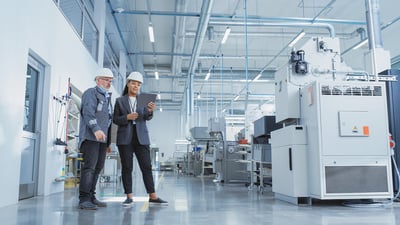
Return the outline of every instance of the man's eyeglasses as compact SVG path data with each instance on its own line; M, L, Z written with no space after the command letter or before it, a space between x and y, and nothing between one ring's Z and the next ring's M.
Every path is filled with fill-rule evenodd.
M111 82L114 80L112 78L98 78L104 81L112 83Z

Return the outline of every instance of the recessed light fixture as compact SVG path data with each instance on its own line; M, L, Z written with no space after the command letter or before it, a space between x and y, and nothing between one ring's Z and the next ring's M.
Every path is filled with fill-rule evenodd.
M229 27L227 27L224 34L222 41L221 39L221 44L225 44L225 43L227 40L231 31L231 28Z
M211 74L210 73L209 71L206 75L205 79L203 79L207 81L209 78Z
M254 81L258 80L262 75L262 73L260 73L252 80Z
M148 27L149 37L150 42L154 43L155 41L154 33L154 29L152 23L150 23Z
M155 79L158 80L159 79L159 75L158 71L155 71Z
M351 49L355 50L361 47L367 43L368 43L368 39L366 39L362 41L358 44L356 45Z
M305 34L305 32L303 31L299 33L288 45L289 48L290 46L290 48L294 46Z

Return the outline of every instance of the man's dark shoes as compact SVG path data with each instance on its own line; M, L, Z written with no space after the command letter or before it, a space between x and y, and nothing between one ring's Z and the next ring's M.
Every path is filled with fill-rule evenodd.
M98 207L107 207L107 203L105 202L100 201L96 199L94 199L93 198L92 203Z
M151 199L150 197L149 202L150 204L157 205L168 205L168 202L164 200L160 199L162 198Z
M85 202L81 202L79 203L79 207L80 209L89 210L96 210L97 208L97 206L90 201L83 201Z

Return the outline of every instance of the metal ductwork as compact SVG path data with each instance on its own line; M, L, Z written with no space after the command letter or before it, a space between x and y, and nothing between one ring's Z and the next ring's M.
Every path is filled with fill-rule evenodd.
M330 33L330 37L335 37L335 31L334 27L330 24L326 23L322 23L302 22L287 22L289 23L283 22L277 22L273 23L269 22L247 22L246 26L255 26L276 27L293 27L300 28L305 27L324 28L328 29L329 33ZM219 21L213 21L209 22L209 25L218 26L244 26L244 22L242 21L233 21L229 20L225 21L217 20Z
M188 104L187 113L188 117L192 114L194 102L193 101L193 75L196 63L197 63L198 57L200 54L201 49L203 41L203 38L207 30L208 22L210 18L212 6L213 4L213 0L204 0L202 6L201 14L200 19L198 24L197 33L194 44L192 52L192 56L190 61L188 75L188 82L186 86L188 88L184 89L189 92L187 96L190 100L190 104Z
M382 48L383 46L382 36L380 26L380 17L379 0L366 0L365 2L366 8L366 12L367 26L369 41L369 49L378 48Z

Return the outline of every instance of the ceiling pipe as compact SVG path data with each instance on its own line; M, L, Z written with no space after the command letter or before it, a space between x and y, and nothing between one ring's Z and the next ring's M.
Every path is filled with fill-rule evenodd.
M377 56L376 49L378 48L382 48L383 46L382 36L380 26L380 13L378 0L365 0L366 14L368 36L369 38L368 44L369 42L369 48L371 52L372 60L372 73L375 77L375 81L378 81L378 76L377 72L381 72L377 70Z
M192 56L189 64L188 79L185 90L189 92L188 97L190 99L190 103L188 107L187 115L189 116L193 114L193 104L194 106L193 97L193 79L195 66L197 62L200 52L204 38L203 38L207 30L208 23L210 18L210 13L212 8L213 2L213 0L204 0L202 5L201 14L198 25L196 38L195 39L193 48L192 52Z
M376 55L376 48L380 48L383 47L383 44L381 31L385 29L400 19L399 17L384 26L380 27L380 18L379 5L378 0L365 0L366 14L369 48L372 54L372 74L376 75L375 80L378 80L376 68L377 68ZM347 53L366 40L368 39L366 37L349 48L342 52L341 57Z
M246 81L245 88L246 90L244 107L245 113L248 109L249 91L249 86L248 63L248 37L247 33L248 29L248 23L247 4L247 0L244 0L244 4L243 2L244 8L244 16L245 14L244 22L245 38L245 50L246 54L245 61ZM245 134L248 135L249 133L248 121L248 117L245 117ZM238 99L235 97L236 100L233 101L235 101Z
M121 29L114 13L112 4L111 4L110 0L107 1L109 8L110 8L112 17L113 17L114 23L117 29L119 37L124 48L126 54L128 54L128 49L125 41L122 34ZM128 59L131 69L133 70L136 68L133 65L132 61L130 57L128 57Z
M185 80L186 82L187 76L171 75L169 71L158 68L159 73L168 74L165 76L161 76L160 79L172 79ZM215 67L216 69L221 70L227 71L229 73L230 71L230 75L234 77L239 77L243 78L243 74L246 72L241 68L232 70L228 70L225 68L219 67ZM277 68L273 67L268 67L263 69L263 73L264 73L263 77L271 78L273 73L277 72ZM254 77L260 73L260 69L258 68L250 68L249 70L248 68L249 75ZM202 75L198 75L200 76L194 76L195 81L196 80L204 80L204 76ZM215 76L211 76L208 80L216 80ZM154 70L150 69L145 69L144 72L151 72ZM182 71L183 73L187 73L187 72L186 68L183 68ZM147 78L152 80L152 77Z
M267 32L248 32L247 35L252 37L272 37L277 38L288 37L292 37L298 33L296 32L285 32L285 33L273 31L269 31ZM351 33L341 33L335 32L335 35L341 37L341 39L346 38L344 39L349 39L354 38L354 36L353 32ZM234 37L237 36L241 37L246 35L244 32L232 31L230 33L230 37ZM193 38L197 34L193 31L186 31L185 36ZM326 33L318 32L306 32L311 36L320 36L325 34ZM214 35L219 36L223 36L224 32L218 31L213 31Z
M320 11L317 15L314 16L311 22L312 22L312 23L316 21L318 17L330 7L331 7L331 4L332 6L335 1L336 3L336 0L332 0L321 10Z
M152 48L153 55L154 67L154 74L157 80L158 80L158 75L157 56L153 53L155 53L156 45L154 38L154 27L152 21L150 11L151 13L151 6L149 0L147 0L146 3L148 11L149 29L149 36ZM150 29L151 27L151 31Z
M366 30L362 27L358 28L357 27L356 32L359 34L360 38L361 41L365 39L366 37Z
M158 93L163 96L163 99L163 100L167 99L164 97L166 95L180 94L183 92L177 91L160 91L156 93ZM270 96L272 95L264 94L252 94L252 96L256 96L263 97ZM207 96L208 94L213 95L220 95L221 93L222 92L207 92ZM231 96L236 93L231 93L226 92L222 93L225 96ZM207 99L207 97L202 97L199 99ZM201 92L196 92L199 93ZM197 97L196 99L198 99Z
M174 101L170 99L164 99L162 103L162 107L169 106L181 106L181 102L179 101ZM197 99L194 101L203 103L206 102L216 102L221 103L221 99L218 99L213 97L207 98L207 97L205 98ZM265 97L267 96L261 97L261 96L257 98L252 98L248 100L251 103L256 103L260 101L268 101L272 99L272 97ZM232 100L229 98L222 100L222 103L225 104L230 104ZM234 102L243 102L246 100L244 99L240 99L240 98ZM218 109L218 106L217 107Z
M383 30L395 23L400 20L400 16L397 17L390 21L386 24L381 27L381 30Z
M153 52L144 51L140 52L128 53L128 55L155 55L153 54L160 56L179 56L183 58L188 58L192 56L192 54L190 53L181 53L161 52ZM224 55L224 58L227 59L238 59L243 58L246 56L242 55ZM249 55L248 57L257 58L261 58L272 57L276 55L269 55L265 54L263 55ZM217 56L214 54L200 54L199 57L200 58L206 59L207 58L214 58ZM169 70L171 73L176 74L178 73L175 73L171 72L171 70Z
M220 54L222 53L221 49L223 44L221 43L223 42L219 42L218 47L217 47L215 52L214 57L210 58L212 59L211 64L209 61L209 68L208 72L211 76L211 70L214 73L217 64L219 64L220 58ZM235 7L233 9L233 14L231 14L231 18L236 18L234 17L238 14L236 13L240 6L241 0L237 0ZM247 50L246 49L246 54L240 58L242 59L244 58L247 62L248 56ZM221 73L223 73L223 69L224 70L226 69L222 67L223 68L220 68ZM207 79L208 81L209 77L209 75ZM246 66L247 68L247 64L246 62ZM232 69L231 67L231 71L232 73ZM203 86L204 85L202 85L201 90ZM246 68L245 73L247 70ZM244 17L247 18L247 17L248 16ZM246 33L247 35L247 30ZM224 33L225 35L225 32ZM247 36L246 37L247 39Z
M380 16L379 5L378 0L365 0L366 10L366 14L367 26L368 36L370 40L369 43L369 49L371 50L375 48L381 48L383 47L383 43L381 31L380 26Z
M174 18L175 22L174 32L173 39L173 52L176 53L180 53L184 51L185 40L186 36L185 34L186 32L185 28L186 26L186 17L180 18L182 17L176 17ZM172 56L172 60L171 69L172 74L181 74L180 67L181 69L182 62L181 57ZM176 0L176 11L179 12L183 9L184 12L186 12L188 4L187 5L188 0Z
M332 19L322 19L324 18L317 19L313 18L295 17L263 17L251 15L247 17L249 22L250 20L261 21L270 21L293 22L303 22L310 23L314 22L319 23L341 24L354 25L366 25L365 21L352 20ZM163 16L186 17L200 17L202 14L195 12L186 12L182 13L169 11L153 11L149 14L156 16ZM236 14L232 15L230 14L211 14L209 18L213 21L216 21L220 19L227 19L231 21L234 19L244 20L244 17ZM131 10L133 11L126 10L128 11L116 12L117 13L123 14L140 15L147 15L149 12L142 10Z
M380 27L381 32L382 31L389 27L395 23L399 21L400 21L400 16L398 17L397 17L392 20L386 24ZM342 50L341 56L343 56L350 51L354 49L354 47L358 45L367 39L367 37L365 37L365 38L356 43L347 49L343 51Z
M214 41L214 27L210 26L207 28L207 31L208 41ZM185 34L186 36L186 33Z
M330 24L326 23L314 23L296 22L292 22L288 23L282 22L271 23L263 22L247 22L247 26L255 26L276 27L288 27L303 28L307 27L316 28L325 28L329 31L330 37L335 37L335 31L334 27ZM216 21L211 21L210 20L209 25L218 26L244 26L244 22L240 21L222 21L214 22Z

